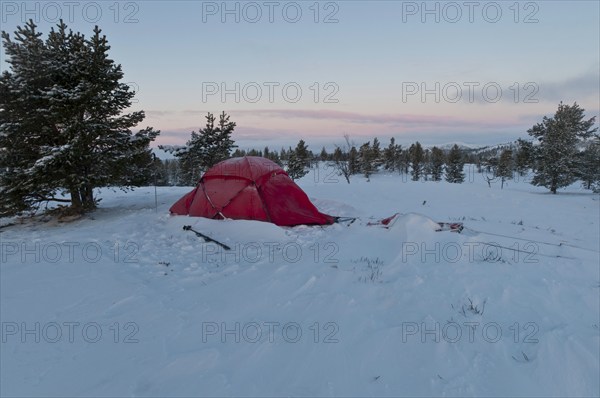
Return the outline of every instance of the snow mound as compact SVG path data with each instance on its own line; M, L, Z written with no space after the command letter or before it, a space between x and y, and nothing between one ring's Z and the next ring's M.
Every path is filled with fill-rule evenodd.
M184 225L190 225L196 230L225 243L242 244L246 244L259 241L278 242L289 240L286 230L274 224L266 222L247 220L234 220L230 219L222 220L215 220L199 217L172 216L169 223L175 226L174 230L179 230Z
M417 213L409 213L407 214L398 215L390 228L394 235L400 235L407 241L427 241L434 240L436 231L439 229L439 224L430 218Z

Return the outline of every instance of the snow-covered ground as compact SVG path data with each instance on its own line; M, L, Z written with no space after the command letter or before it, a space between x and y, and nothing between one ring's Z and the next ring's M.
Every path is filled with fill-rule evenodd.
M158 188L159 212L154 209L154 187L129 192L102 190L101 208L86 218L66 223L35 221L0 229L1 323L0 396L312 396L600 396L600 198L574 185L554 196L523 181L488 187L481 175L470 173L464 184L407 181L398 175L380 174L369 181L355 176L350 186L326 169L311 173L298 182L322 211L333 215L362 217L350 226L281 228L264 222L224 221L168 216L168 207L190 188ZM434 232L430 220L464 222L464 233ZM186 224L234 248L229 253L181 229ZM371 217L377 219L397 212L404 213L390 229L366 225Z

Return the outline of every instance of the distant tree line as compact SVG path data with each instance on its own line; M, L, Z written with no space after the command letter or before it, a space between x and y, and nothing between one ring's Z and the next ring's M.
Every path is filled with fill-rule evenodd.
M558 189L580 180L585 188L600 191L600 139L594 126L595 118L584 120L583 110L575 103L572 107L561 103L554 117L545 119L527 131L533 140L520 139L508 144L474 149L461 147L455 144L449 149L436 146L426 148L418 141L406 146L399 145L393 136L385 147L377 138L356 145L348 135L344 135L344 143L329 153L324 146L318 154L308 149L306 142L301 139L295 147L282 148L278 150L269 148L244 150L236 147L231 137L235 125L225 113L221 114L218 127L214 128L214 117L209 113L206 127L198 133L193 132L192 137L185 147L173 148L163 148L175 154L176 158L168 160L156 160L157 185L195 185L203 171L217 162L229 157L258 156L268 158L284 168L292 179L302 178L316 162L325 162L332 166L349 184L352 176L361 176L369 180L374 173L395 172L409 177L414 181L446 181L452 183L461 183L465 181L464 164L473 164L477 172L482 174L489 186L497 181L502 189L509 180L533 173L532 184L547 187L554 194Z
M347 144L343 147L337 147L330 153L323 147L317 155L309 149L305 141L301 139L295 147L282 148L278 150L269 148L244 150L238 148L232 151L235 145L230 136L234 126L224 135L212 143L227 142L222 145L214 145L213 150L207 150L205 146L201 145L198 137L203 137L213 134L212 122L213 116L209 113L207 127L198 133L193 132L191 140L183 147L159 146L162 149L175 155L175 159L155 160L157 185L179 185L186 186L196 184L201 174L216 163L229 157L257 156L267 158L283 167L292 179L298 179L307 174L312 166L319 162L328 162L350 183L350 176L361 175L368 179L374 174L380 172L395 172L408 175L415 181L423 180L440 181L444 179L449 182L462 183L465 177L463 167L468 158L456 144L450 150L444 150L437 147L425 148L418 142L404 148L391 138L388 147L382 148L377 137L358 146L350 143L350 137L345 137ZM220 156L213 155L207 160L206 155L215 152ZM220 118L229 118L224 112Z

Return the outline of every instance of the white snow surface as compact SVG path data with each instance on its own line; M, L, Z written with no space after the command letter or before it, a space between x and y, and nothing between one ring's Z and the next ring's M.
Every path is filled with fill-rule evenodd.
M168 207L192 188L158 187L158 212L154 207L154 187L127 192L103 189L100 209L88 216L71 222L29 221L0 229L0 286L2 334L0 364L0 396L600 396L600 200L576 184L553 195L524 181L509 181L502 191L497 183L489 189L482 175L469 173L465 184L413 182L395 174L375 174L369 182L357 175L350 184L323 169L310 173L298 182L323 213L361 218L350 225L282 228L268 223L169 216ZM229 253L181 229L187 225L234 248ZM465 223L464 233L436 232L433 220ZM366 225L369 221L402 213L389 229Z

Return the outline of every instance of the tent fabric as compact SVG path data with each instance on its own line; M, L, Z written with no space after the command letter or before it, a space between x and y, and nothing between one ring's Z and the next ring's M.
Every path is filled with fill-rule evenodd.
M217 164L207 171L200 180L196 188L184 196L171 207L170 212L177 215L185 215L218 219L240 219L270 222L280 226L311 225L326 225L334 223L334 217L319 212L299 186L295 184L285 171L275 163L265 158L247 156L245 157L228 159Z

